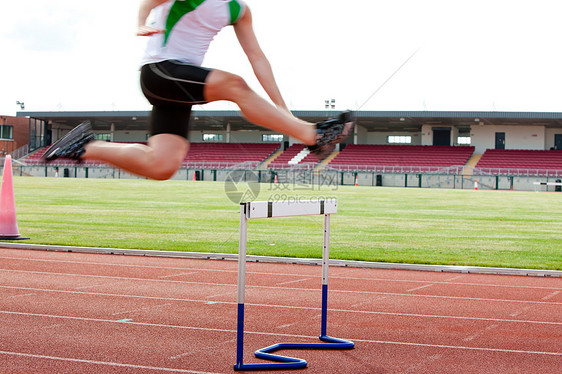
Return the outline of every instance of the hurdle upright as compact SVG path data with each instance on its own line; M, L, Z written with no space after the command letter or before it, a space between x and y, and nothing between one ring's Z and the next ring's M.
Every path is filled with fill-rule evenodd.
M328 285L329 249L330 223L330 215L337 213L337 199L326 200L282 201L249 202L240 204L239 260L238 273L238 293L237 298L238 308L237 331L237 360L233 370L281 370L305 368L308 364L305 360L273 354L276 351L290 349L354 349L354 342L327 336L327 307ZM321 319L321 332L319 339L326 343L279 343L255 351L255 357L275 362L271 363L243 364L244 342L244 316L247 234L248 220L255 219L300 216L308 215L324 215L323 236L322 267L322 296Z

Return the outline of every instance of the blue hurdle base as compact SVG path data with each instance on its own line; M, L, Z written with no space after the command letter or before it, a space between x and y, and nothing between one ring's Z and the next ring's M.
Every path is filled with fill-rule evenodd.
M325 336L320 336L319 339L327 343L282 343L276 344L260 349L255 352L255 357L266 360L273 361L275 363L251 364L236 364L233 370L280 370L299 369L307 367L307 362L302 359L272 354L274 352L284 350L290 350L301 349L305 350L310 349L337 350L346 350L354 348L354 343L346 340Z
M255 351L255 357L266 360L272 361L275 363L249 364L243 364L243 342L244 320L244 304L238 304L238 335L237 339L238 351L237 364L234 365L234 371L269 370L280 370L301 369L307 367L307 362L302 359L272 354L274 352L284 350L293 350L297 349L302 350L312 349L333 350L348 350L354 348L354 343L347 340L326 336L327 318L327 299L328 289L327 285L323 285L322 290L322 309L321 334L318 339L326 343L279 343Z

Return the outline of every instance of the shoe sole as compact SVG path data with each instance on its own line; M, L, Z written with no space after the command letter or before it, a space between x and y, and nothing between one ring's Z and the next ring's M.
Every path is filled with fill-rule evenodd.
M42 158L47 161L51 161L57 158L57 151L62 148L72 143L77 140L79 140L83 137L77 138L76 137L77 134L83 134L87 129L91 129L91 125L90 121L84 121L76 127L63 137L54 143L47 149Z

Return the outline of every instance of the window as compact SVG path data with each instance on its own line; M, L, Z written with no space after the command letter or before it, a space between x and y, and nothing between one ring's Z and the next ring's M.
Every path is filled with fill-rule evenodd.
M411 144L411 136L388 136L387 139L387 143L392 144Z
M105 141L111 141L111 134L107 133L99 133L101 134L96 134L94 135L96 140Z
M471 143L471 138L469 137L463 137L461 136L457 138L457 144L468 145L472 144Z
M262 135L262 141L265 142L282 142L284 138L284 136L282 135L275 135L269 134L267 135Z
M13 126L11 125L0 125L0 139L13 139Z
M205 142L222 142L223 140L223 135L221 134L203 134L202 136L202 140Z

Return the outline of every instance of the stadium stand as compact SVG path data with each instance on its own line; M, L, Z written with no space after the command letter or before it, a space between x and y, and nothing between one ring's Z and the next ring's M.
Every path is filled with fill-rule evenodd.
M429 146L407 145L351 145L346 146L327 166L339 170L352 169L364 171L393 172L397 167L420 172L431 172L447 170L451 173L459 172L474 152L474 146ZM562 171L562 151L554 150L509 150L487 149L475 166L475 174L513 175L535 175L539 176L560 175ZM182 168L227 168L243 164L252 168L263 162L282 146L278 143L191 143L190 150L183 161ZM305 145L296 143L292 145L268 165L268 169L281 169L294 167L289 162L304 149ZM42 148L25 157L22 161L28 165L45 165L41 157L47 148ZM66 159L60 159L48 164L52 166L76 166L77 162ZM319 161L310 153L299 164L315 164ZM83 161L80 166L96 166L105 164L93 161Z
M361 165L365 166L360 170L371 171L389 171L396 167L408 167L420 172L429 172L447 169L451 169L460 170L467 162L473 153L475 148L472 146L430 146L408 145L372 145L360 144L358 145L348 145L327 165L333 168L340 170L353 165Z
M183 163L183 167L198 167L202 165L213 167L229 167L248 162L258 164L264 161L280 147L280 143L190 143L190 150L186 156Z
M312 153L308 153L306 157L301 161L301 163L306 164L306 163L317 164L319 161L317 157Z
M476 166L476 172L483 174L508 175L540 175L544 176L553 175L559 175L562 170L562 151L556 150L513 150L487 149Z
M288 148L280 155L268 165L268 169L284 169L294 167L294 164L288 163L293 160L295 156L299 155L306 145L298 143L295 143ZM302 165L313 166L319 162L316 156L311 153L307 153L301 160L297 162L298 165Z
M304 149L304 145L299 143L294 143L296 144L293 144L289 147L279 156L274 160L274 162L279 163L286 163L289 161Z
M224 168L231 167L238 164L247 163L259 164L266 159L280 147L280 143L190 143L190 149L181 165L185 168L201 167ZM45 163L41 157L47 148L42 148L21 160L28 165L44 165ZM68 166L77 165L78 163L72 160L64 159L58 159L48 164L54 166ZM105 165L94 161L83 161L81 165L86 166Z
M295 143L289 147L280 155L268 165L268 169L278 169L289 168L293 166L288 163L304 149L304 145L299 143Z

